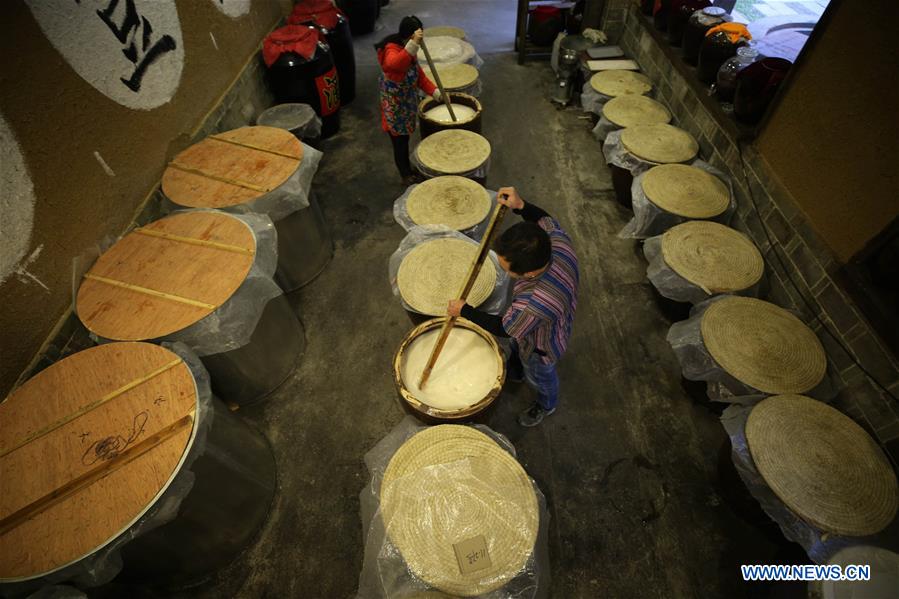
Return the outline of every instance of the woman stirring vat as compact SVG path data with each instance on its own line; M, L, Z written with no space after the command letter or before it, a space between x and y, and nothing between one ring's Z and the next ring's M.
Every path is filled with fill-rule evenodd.
M417 61L417 55L423 35L421 22L415 15L402 18L398 33L387 36L375 46L382 71L379 76L379 93L381 112L381 127L389 134L393 147L394 159L405 186L421 180L411 168L409 154L409 137L415 131L419 99L418 89L440 101L440 93L435 85L424 73Z

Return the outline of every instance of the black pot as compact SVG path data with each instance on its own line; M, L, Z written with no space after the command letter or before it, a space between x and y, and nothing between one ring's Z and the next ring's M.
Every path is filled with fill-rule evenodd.
M381 5L380 0L338 0L338 6L347 16L352 34L357 36L366 34L374 31L376 21L380 13L380 9Z
M326 44L319 43L313 56L307 59L295 53L283 53L268 69L269 84L277 103L303 103L311 105L322 121L322 138L330 137L338 131L340 124L339 117L340 101L339 78L330 49Z

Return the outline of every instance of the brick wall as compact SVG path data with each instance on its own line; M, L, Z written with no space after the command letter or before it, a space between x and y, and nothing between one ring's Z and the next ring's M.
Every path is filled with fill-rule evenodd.
M899 401L899 368L895 359L836 280L840 264L810 226L804 214L752 145L736 142L741 129L698 95L706 92L695 79L672 64L662 47L646 28L651 26L630 0L611 0L607 3L603 28L610 37L610 43L618 43L654 82L656 98L670 108L676 125L691 133L699 141L701 156L732 177L739 208L731 225L749 235L765 256L769 283L768 300L799 312L821 339L841 389L833 404L858 422L882 443L895 462L899 465ZM866 375L857 362L890 392L885 392Z

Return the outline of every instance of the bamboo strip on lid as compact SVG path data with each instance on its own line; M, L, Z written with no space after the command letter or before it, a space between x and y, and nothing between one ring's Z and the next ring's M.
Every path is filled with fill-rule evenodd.
M643 74L627 70L606 70L594 74L590 80L591 87L598 93L611 97L615 97L632 94L642 95L651 91L653 87L650 79Z
M390 539L415 575L432 587L453 595L480 596L502 587L523 569L534 548L539 524L538 504L532 484L523 468L511 455L488 436L470 427L455 425L440 425L424 429L405 442L392 457L384 474L380 492L381 514ZM452 545L483 535L491 563L487 569L461 574Z
M406 208L410 218L416 225L443 225L456 230L465 230L478 224L488 217L491 207L490 195L484 187L469 178L451 175L429 179L418 185L410 193L406 202Z
M753 298L739 297L725 297L709 306L701 318L700 327L704 345L714 360L729 374L742 383L764 392L774 394L803 393L811 390L821 382L825 374L827 365L825 352L816 334L794 315L774 304Z
M174 214L129 233L103 254L85 275L76 298L76 312L89 331L108 339L126 341L152 340L180 331L204 318L228 300L244 281L253 263L255 251L255 240L252 230L242 221L228 214L210 211L200 211Z
M899 488L896 476L885 455L875 441L852 419L824 403L799 395L783 395L766 398L750 411L746 426L746 439L753 461L766 483L783 502L801 518L823 531L842 535L861 536L876 534L892 522L899 508Z
M173 202L181 206L203 208L223 208L250 202L281 186L298 168L303 156L302 143L292 134L285 129L263 126L248 126L210 136L179 153L165 170L162 180L163 193Z
M474 171L486 163L490 156L491 148L489 141L481 135L470 131L458 129L440 131L429 136L422 140L417 149L418 158L426 168L444 174L460 174Z
M604 104L601 113L612 123L622 128L646 124L669 123L672 115L664 105L651 98L641 95L631 95L616 96Z
M764 260L754 243L742 233L718 223L705 221L690 221L673 227L663 234L661 241L661 250L666 264L677 274L710 294L744 291L758 283L764 271Z
M453 63L451 64L439 64L435 65L443 86L446 91L451 91L463 89L474 84L478 80L479 74L478 69L471 65L464 63ZM427 77L433 81L434 77L429 67L423 65L423 69Z
M680 164L664 164L649 169L642 178L642 190L651 202L666 212L687 218L700 219L714 218L726 211L730 203L730 193L726 185L717 177L697 167Z
M638 125L623 129L621 135L621 142L625 149L634 155L644 160L660 164L688 162L697 156L699 146L695 139L687 132L677 127L667 124L653 124L649 125Z
M110 343L76 353L45 369L12 393L0 407L0 470L3 474L3 491L0 495L0 581L38 577L77 561L100 549L136 522L170 484L192 441L198 390L192 374L180 357L165 348L146 343Z

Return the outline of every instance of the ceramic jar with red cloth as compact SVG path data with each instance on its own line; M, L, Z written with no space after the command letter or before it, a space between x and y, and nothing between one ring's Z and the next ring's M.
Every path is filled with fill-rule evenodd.
M301 0L294 8L288 19L289 25L303 25L316 27L321 31L330 49L339 75L340 95L341 104L345 106L355 98L356 89L356 69L352 35L348 18L329 0Z
M338 73L329 46L321 41L319 29L301 25L289 25L271 32L263 41L263 58L268 68L268 81L277 103L308 103L322 119L322 139L339 131L339 110L341 102Z

